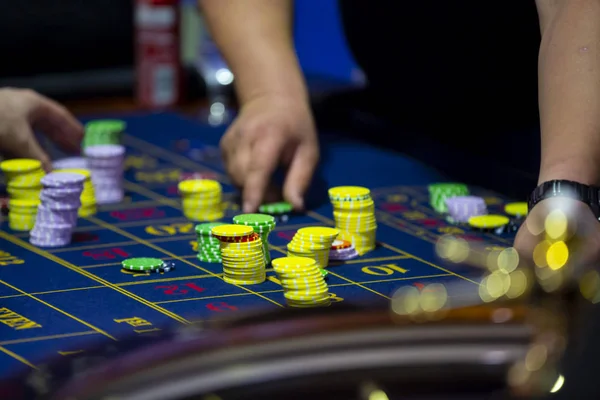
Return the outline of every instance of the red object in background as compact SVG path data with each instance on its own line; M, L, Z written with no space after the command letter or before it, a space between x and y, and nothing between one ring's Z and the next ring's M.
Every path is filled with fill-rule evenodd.
M134 24L136 32L135 36L136 76L136 96L138 104L144 108L155 109L171 107L178 104L182 98L183 78L183 71L180 50L181 35L180 30L180 0L135 0L135 20Z

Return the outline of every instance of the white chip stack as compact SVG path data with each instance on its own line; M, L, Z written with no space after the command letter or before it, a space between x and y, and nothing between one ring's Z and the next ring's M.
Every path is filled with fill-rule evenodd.
M89 168L91 172L92 182L94 187L97 205L118 203L122 201L124 197L123 177L124 171L125 148L121 145L96 145L85 147L84 152L87 159Z

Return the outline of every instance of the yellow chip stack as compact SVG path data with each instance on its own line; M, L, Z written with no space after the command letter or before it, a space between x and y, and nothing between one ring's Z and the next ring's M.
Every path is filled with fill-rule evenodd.
M376 248L376 236L377 224L374 203L370 195L370 191L368 188L353 186L341 186L329 189L329 196L334 209L334 218L336 222L336 227L341 230L339 239L350 241L354 246L357 252L362 255Z
M330 298L327 284L314 259L303 257L283 257L272 260L272 265L275 272L276 272L284 290L284 296L288 305L292 307L306 308L311 307L330 306Z
M303 257L313 259L316 263L316 268L324 268L328 266L329 257L329 253L333 242L340 233L339 229L327 227L306 227L298 230L291 241L287 246L287 255L290 257Z
M42 188L41 180L45 173L42 168L40 161L32 159L12 159L0 162L0 169L5 173L7 184L7 191L9 195L9 224L10 228L16 231L28 231L33 228L37 214L37 208L40 202L39 198Z
M39 196L41 192L42 188L41 180L45 173L42 168L40 161L31 159L11 159L0 163L0 168L5 174L7 181L7 191L11 199L18 199L39 200Z
M215 221L223 218L224 214L221 200L222 188L219 182L214 180L186 180L179 183L178 190L182 197L182 203L184 216L191 221Z
M8 220L10 229L17 231L31 231L35 225L38 210L39 200L25 199L9 199L9 211Z
M250 285L263 283L266 279L266 269L262 241L259 235L255 233L252 227L243 225L225 224L211 228L211 234L220 241L221 256L223 265L224 281L231 284L242 285Z
M95 190L91 178L91 172L86 169L77 169L69 168L67 169L63 169L55 170L54 172L74 173L82 175L86 178L83 185L83 190L81 196L81 206L78 211L78 217L86 217L95 215L97 212L97 204L95 194Z

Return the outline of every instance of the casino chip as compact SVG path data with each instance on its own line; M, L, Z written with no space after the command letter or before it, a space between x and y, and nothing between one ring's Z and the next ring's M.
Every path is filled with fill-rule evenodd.
M217 174L210 172L181 172L179 178L179 182L190 180L217 180L218 177Z
M284 202L279 202L264 204L259 207L259 212L263 214L267 214L272 216L279 222L287 222L289 219L289 214L293 212L293 207L290 203L283 201Z
M338 240L340 239L334 241L330 249L329 254L329 259L330 261L334 260L339 261L354 259L360 255L358 253L350 241L343 240Z
M68 157L70 158L65 158L53 161L52 166L54 170L65 169L81 169L88 170L89 167L87 159L84 157Z
M315 259L304 257L283 257L272 260L272 266L279 279L284 290L284 296L289 307L293 307L302 308L328 306L330 305L330 298L327 285L324 275L318 267Z
M341 231L338 238L344 240L351 242L359 256L375 249L376 245L376 239L377 223L375 213L374 201L372 199L368 188L353 186L341 186L329 188L329 195L334 211L335 226Z
M195 230L197 235L198 245L198 259L203 262L212 263L220 263L222 262L220 246L220 240L212 236L212 228L226 224L221 222L213 222L211 223L205 223L196 225Z
M222 189L221 185L218 181L205 179L199 180L189 180L181 181L178 185L178 189L182 199L182 205L184 216L191 221L214 221L224 218L224 213L222 203Z
M150 272L155 270L159 270L165 266L165 264L163 260L159 258L141 257L139 258L130 258L122 261L122 268L129 271L133 271Z
M30 242L34 245L41 247L62 247L71 243L72 232L77 223L78 211L81 205L81 198L86 178L83 174L52 172L41 179L43 188L40 194L40 201L34 226L30 233Z
M508 217L501 215L497 215L489 214L491 215L476 216L469 218L468 223L471 227L477 230L485 232L492 232L498 234L504 233L509 225L510 221Z
M88 161L89 169L91 172L91 180L94 186L96 201L99 205L119 203L123 200L124 196L123 177L124 171L125 147L118 144L105 144L101 145L87 145L83 151Z
M140 270L130 268L126 268L123 264L122 271L126 273L133 274L145 274L149 275L155 273L159 273L163 274L175 270L175 263L171 261L163 261L160 266L155 268ZM137 264L133 260L133 265ZM135 259L129 259L131 265L131 260ZM140 260L141 258L136 259ZM123 261L127 262L128 260ZM157 265L157 263L154 264Z
M86 217L95 215L97 212L97 205L94 187L91 180L91 172L87 169L80 169L70 168L68 169L56 169L54 172L74 173L83 175L85 178L83 186L83 191L81 197L81 206L78 212L79 217Z
M448 198L445 200L449 217L455 222L460 223L467 223L470 217L485 215L488 213L487 206L483 198L474 196L457 196Z
M97 120L86 123L84 137L81 147L86 148L90 146L109 145L122 145L122 136L126 128L126 124L125 121L119 120Z
M0 162L0 169L4 172L7 182L7 192L9 199L7 206L9 226L13 231L29 231L34 227L37 210L37 206L42 188L41 180L45 174L42 168L40 161L31 159L12 159ZM15 201L19 200L19 204L13 213L10 212L11 201ZM26 201L28 205L24 205L22 201Z
M212 235L220 241L221 254L223 265L223 278L225 282L237 285L247 285L260 284L266 280L265 259L262 242L259 234L255 233L252 227L243 225L227 224L212 227L211 231Z
M274 230L276 225L275 219L272 215L258 214L242 214L234 217L233 220L234 224L249 226L253 228L254 232L260 236L263 246L263 252L265 256L265 265L270 265L271 261L269 245L269 233Z
M518 218L522 218L528 215L528 204L525 202L512 202L514 203L509 203L505 205L504 210L505 213L511 216Z
M453 197L470 195L467 185L456 183L436 183L428 186L428 188L430 199L430 204L434 210L440 213L445 213L449 211L446 204L446 200Z
M333 242L340 233L339 229L327 227L306 227L298 230L291 241L287 246L287 253L288 257L300 257L314 259L316 263L316 268L324 268L328 266L330 251Z

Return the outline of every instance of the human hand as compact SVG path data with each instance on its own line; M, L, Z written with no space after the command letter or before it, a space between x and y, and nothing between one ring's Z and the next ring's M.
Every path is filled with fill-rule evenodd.
M579 280L587 269L600 265L600 224L588 206L581 202L566 198L551 198L538 203L531 211L517 233L514 245L520 256L523 265L527 266L535 271L538 281L545 290L554 291Z
M221 147L227 171L236 185L242 189L243 212L254 212L264 200L266 193L269 188L272 174L280 164L288 168L283 189L283 198L299 210L305 206L303 197L309 185L319 158L319 147L314 123L309 106L304 100L282 95L265 95L248 101L241 108L240 113L221 140Z
M33 91L26 89L2 88L0 92L0 152L12 158L30 158L40 160L46 172L51 169L51 161L49 156L41 147L34 134L34 130L38 130L46 135L66 151L78 151L83 135L83 126L61 105Z

